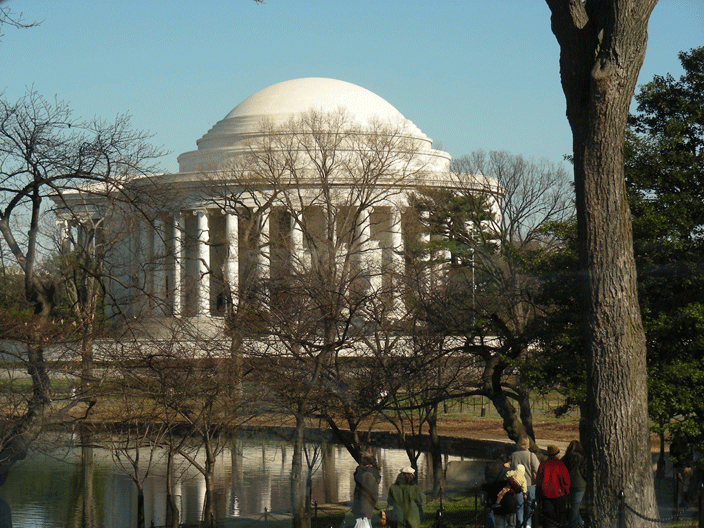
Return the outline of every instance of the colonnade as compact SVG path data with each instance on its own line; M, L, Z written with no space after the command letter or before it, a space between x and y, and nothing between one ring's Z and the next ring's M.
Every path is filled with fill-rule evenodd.
M258 224L251 235L248 222L244 222L237 213L225 213L219 208L198 208L157 215L150 223L143 219L133 222L131 255L125 255L130 267L131 298L126 309L134 315L145 313L145 307L156 316L214 316L224 313L225 292L229 291L235 303L245 281L249 287L255 279L272 279L272 272L278 276L283 270L300 273L315 265L310 245L310 226L303 220L312 212L278 213L286 216L275 216L271 210L257 218ZM352 248L340 243L339 252L351 251L349 257L367 278L368 286L375 292L388 285L391 279L389 270L402 270L403 263L402 211L397 207L386 206L362 211L358 214Z

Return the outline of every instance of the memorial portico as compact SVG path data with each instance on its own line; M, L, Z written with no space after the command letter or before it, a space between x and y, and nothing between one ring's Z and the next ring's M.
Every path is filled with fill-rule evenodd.
M287 223L277 222L276 233L269 227L279 211L273 210L263 218L254 243L245 241L237 212L223 212L219 208L188 209L160 215L151 222L140 222L138 232L133 238L135 245L131 252L150 265L141 267L136 261L132 273L135 278L133 286L135 293L146 286L148 301L160 316L221 316L224 306L218 297L223 295L225 288L236 298L244 279L245 267L254 265L250 271L256 279L265 281L271 278L272 269L287 269L291 273L299 273L312 265L311 249L305 241L300 218L310 220L322 214L320 210L297 211L287 217ZM367 266L366 274L371 288L380 289L383 283L383 269L402 268L403 240L401 228L402 206L390 206L371 208L362 215L363 221L358 227L355 267ZM131 311L135 316L144 313L145 306L134 302ZM278 249L272 265L272 246ZM248 252L250 257L240 258Z

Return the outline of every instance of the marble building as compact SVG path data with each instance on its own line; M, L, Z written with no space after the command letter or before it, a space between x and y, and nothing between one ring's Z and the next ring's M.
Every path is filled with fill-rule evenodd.
M497 215L500 195L496 182L479 175L458 175L450 173L450 154L432 148L432 140L384 99L354 84L326 78L305 78L278 83L255 93L240 103L196 142L197 149L178 155L179 173L139 176L121 183L121 194L131 200L114 200L77 193L65 199L72 214L58 214L65 231L86 229L80 215L100 224L100 240L110 242L104 254L108 288L108 311L126 317L220 317L258 284L266 284L267 302L274 304L276 287L292 276L331 274L348 290L385 291L389 302L398 302L395 282L406 266L404 246L409 237L428 237L414 227L409 210L409 195L423 189L469 187L493 197Z

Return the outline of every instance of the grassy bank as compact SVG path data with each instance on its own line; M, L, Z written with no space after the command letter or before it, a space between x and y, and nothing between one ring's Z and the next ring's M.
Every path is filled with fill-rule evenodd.
M443 510L442 519L445 525L449 527L483 527L485 523L485 512L478 495L463 495L443 500L442 505ZM339 508L319 508L317 517L312 520L312 528L354 528L355 521L349 509L344 505ZM421 528L428 528L436 522L437 513L441 506L440 500L427 503L424 509L424 519ZM266 528L289 528L290 524L277 520L275 524L268 524ZM380 526L378 516L375 516L372 521L373 527L376 528ZM380 502L379 507L384 509L386 503Z

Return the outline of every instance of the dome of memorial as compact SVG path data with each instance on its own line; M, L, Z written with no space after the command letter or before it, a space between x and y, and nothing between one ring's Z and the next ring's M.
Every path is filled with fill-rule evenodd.
M245 147L245 142L261 134L262 126L265 121L275 126L280 125L306 112L334 113L343 110L350 119L358 125L364 127L374 122L402 130L404 134L422 140L429 149L432 141L398 111L395 107L379 96L366 89L348 82L325 78L302 78L279 83L260 90L241 102L196 142L199 149L181 154L178 159L181 172L191 172L214 167Z

